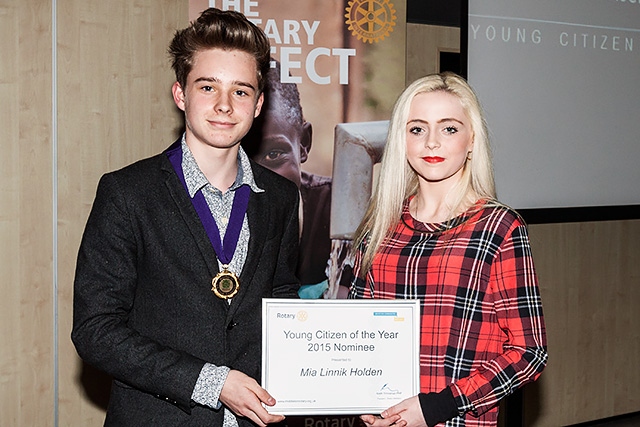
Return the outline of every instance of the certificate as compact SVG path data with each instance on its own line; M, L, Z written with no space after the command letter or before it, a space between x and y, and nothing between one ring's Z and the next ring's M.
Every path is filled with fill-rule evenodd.
M315 300L263 299L262 370L262 385L277 401L276 405L267 409L273 414L296 415L378 414L389 407L419 393L419 340L420 306L418 300Z

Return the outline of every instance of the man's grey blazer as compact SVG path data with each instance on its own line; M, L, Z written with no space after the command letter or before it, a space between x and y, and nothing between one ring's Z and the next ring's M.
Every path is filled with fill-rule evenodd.
M164 152L101 177L79 250L74 287L73 341L81 359L114 377L105 425L126 426L222 426L223 412L194 405L190 398L204 362L239 370L260 381L261 351L261 298L296 298L299 285L295 274L298 246L298 192L294 183L252 162L252 168L257 185L266 191L251 194L247 211L250 235L247 259L240 277L240 288L230 305L211 292L211 280L219 270L215 253L187 193ZM253 425L247 419L241 419L240 425Z

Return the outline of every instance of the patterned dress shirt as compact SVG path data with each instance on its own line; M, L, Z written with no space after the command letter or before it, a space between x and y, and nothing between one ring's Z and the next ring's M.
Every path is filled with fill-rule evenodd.
M210 184L204 174L198 166L194 157L187 145L183 134L182 143L182 167L189 195L192 200L199 190L203 192L204 197L218 227L221 241L223 241L232 207L234 198L235 190L244 185L249 185L253 192L264 192L255 182L248 157L240 146L238 156L238 173L234 184L224 193ZM220 408L219 396L230 369L225 366L217 366L207 363L202 369L193 391L192 400L197 403L216 409ZM245 215L236 249L228 269L239 276L244 265L246 259L250 234L246 215ZM234 415L229 410L225 408L223 427L234 427L238 425ZM219 269L222 269L222 263L218 260Z

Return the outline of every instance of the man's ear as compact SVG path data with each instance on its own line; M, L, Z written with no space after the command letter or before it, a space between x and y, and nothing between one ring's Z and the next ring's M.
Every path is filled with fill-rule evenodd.
M173 100L180 110L185 111L185 98L183 90L179 82L176 81L172 86L172 90Z
M300 163L304 163L308 158L308 153L310 152L312 143L312 124L306 121L303 123L300 142Z
M254 119L258 117L261 111L264 101L265 97L264 96L264 92L261 92L257 100L255 109L254 114Z

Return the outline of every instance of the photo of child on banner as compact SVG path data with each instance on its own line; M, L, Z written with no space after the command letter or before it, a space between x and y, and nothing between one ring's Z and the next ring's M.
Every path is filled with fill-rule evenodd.
M329 233L332 178L303 171L300 166L307 160L312 144L312 124L304 119L299 92L295 83L282 83L280 77L281 69L278 61L274 61L276 68L271 68L267 74L265 89L265 100L262 113L255 121L248 135L243 139L243 146L251 158L258 163L296 183L299 189L301 200L300 224L301 228L299 259L297 273L302 284L299 294L301 298L315 299L323 297L329 288L329 262L332 244ZM350 275L348 270L337 284L339 288L335 293L338 298L345 297L349 285ZM349 247L344 247L337 255L341 266Z

